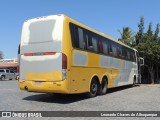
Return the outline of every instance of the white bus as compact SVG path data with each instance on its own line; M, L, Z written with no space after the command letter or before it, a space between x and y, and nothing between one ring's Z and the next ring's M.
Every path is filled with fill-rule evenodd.
M36 18L25 21L23 25L20 46L20 74L19 83L20 89L35 92L43 92L72 94L79 93L87 93L88 97L93 97L99 94L105 94L109 88L126 85L133 84L138 80L138 56L137 58L138 51L106 35L96 31L68 17L64 15L51 15L53 16L48 16Z

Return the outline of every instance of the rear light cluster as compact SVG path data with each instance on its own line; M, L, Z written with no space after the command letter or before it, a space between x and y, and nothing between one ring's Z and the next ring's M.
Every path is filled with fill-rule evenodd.
M64 81L67 77L67 57L63 52L62 54L62 78Z
M67 69L67 57L63 52L62 55L62 69Z
M57 53L55 52L41 52L37 53L25 53L24 56L34 56L47 55L55 55Z

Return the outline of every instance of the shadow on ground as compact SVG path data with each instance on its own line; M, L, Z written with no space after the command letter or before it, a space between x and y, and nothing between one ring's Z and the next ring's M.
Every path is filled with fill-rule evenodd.
M42 93L44 94L39 94L33 95L23 98L23 100L32 101L44 102L51 103L66 104L67 104L83 100L87 99L91 99L93 98L88 98L84 95L86 94L71 94L73 95L69 94L71 95L67 94L69 95L65 94L56 94L46 93ZM124 86L122 87L118 87L110 89L108 91L106 95L109 94L120 91L125 90L131 88L133 88L133 86ZM136 87L140 86L138 85L134 86Z

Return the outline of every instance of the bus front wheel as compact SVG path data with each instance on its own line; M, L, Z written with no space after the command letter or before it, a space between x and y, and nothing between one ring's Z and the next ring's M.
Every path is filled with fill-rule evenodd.
M93 78L90 85L90 92L87 93L87 97L91 98L96 96L98 89L98 84L96 78Z

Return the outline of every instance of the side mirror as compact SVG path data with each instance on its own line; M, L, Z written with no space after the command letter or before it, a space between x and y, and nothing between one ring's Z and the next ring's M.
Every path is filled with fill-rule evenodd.
M143 66L144 64L144 60L141 56L139 59L140 63L140 66Z

